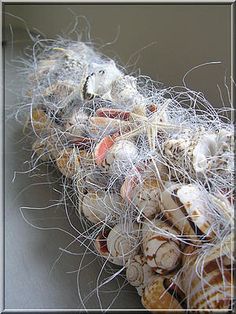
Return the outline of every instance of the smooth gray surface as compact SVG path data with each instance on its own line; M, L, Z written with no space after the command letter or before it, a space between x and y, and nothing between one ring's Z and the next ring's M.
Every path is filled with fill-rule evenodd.
M205 6L200 5L182 6L178 5L146 6L107 6L81 5L73 6L27 5L23 7L18 5L10 6L6 5L5 10L25 19L30 28L36 27L48 36L52 37L68 28L69 22L74 24L74 19L68 8L72 8L75 14L86 16L91 26L91 37L104 43L114 40L117 34L118 26L120 26L120 33L114 44L103 49L107 55L119 57L123 65L130 65L136 62L136 66L131 66L128 70L140 68L142 74L150 75L154 79L159 79L168 86L179 85L185 73L198 64L210 61L221 61L222 65L211 65L194 71L187 79L191 88L204 92L206 97L216 106L222 106L217 84L221 87L225 104L228 104L224 84L225 71L230 71L230 7L217 5ZM46 177L30 177L26 174L18 174L13 184L11 181L15 171L21 171L28 167L22 164L30 157L30 146L23 138L22 128L12 117L7 119L6 134L5 166L6 170L5 189L5 309L71 309L82 308L77 291L76 273L66 273L78 269L82 256L64 254L52 270L52 268L60 253L59 249L67 246L72 239L68 234L52 228L61 228L77 235L69 225L62 206L42 210L22 211L30 223L47 230L36 229L25 222L19 210L20 206L44 207L52 204L52 200L59 199L53 188L59 188L57 184L49 185ZM17 65L13 60L21 54L23 48L30 43L21 21L11 17L6 17L7 30L12 26L13 34L7 42L6 51L6 105L10 113L20 100L22 80L16 80L15 74ZM81 271L80 292L84 298L96 285L96 280L102 264L96 260ZM132 287L125 287L111 307L115 308L141 308L140 298ZM114 281L103 288L111 292L102 294L102 305L105 309L116 295L117 283ZM100 308L96 292L85 306L89 308ZM84 249L77 243L70 248L72 252L82 253ZM129 61L131 55L154 41L158 43L139 52ZM84 261L83 266L91 262L92 256L88 255ZM73 222L79 227L76 217L72 217ZM83 21L78 25L86 25Z

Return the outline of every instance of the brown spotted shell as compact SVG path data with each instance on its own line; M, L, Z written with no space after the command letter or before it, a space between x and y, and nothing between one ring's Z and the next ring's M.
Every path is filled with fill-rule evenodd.
M66 149L65 149L61 152L60 153L56 160L56 164L58 168L63 175L68 178L72 178L77 173L80 168L80 158L78 153L76 149L70 148Z

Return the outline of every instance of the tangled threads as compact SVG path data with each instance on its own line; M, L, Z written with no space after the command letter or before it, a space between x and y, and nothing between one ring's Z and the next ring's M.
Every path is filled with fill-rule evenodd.
M232 303L232 271L233 253L231 248L233 224L233 124L222 120L219 112L208 103L202 95L186 88L161 88L148 77L128 75L112 60L98 53L91 45L59 38L53 41L35 42L31 59L28 63L28 84L25 99L26 105L18 109L26 111L28 134L33 140L31 161L34 169L41 163L49 163L57 169L63 179L64 190L72 190L75 209L80 220L84 222L88 239L92 241L90 250L110 263L120 266L130 284L136 287L144 306L149 309L180 309L184 308L201 309L229 309Z

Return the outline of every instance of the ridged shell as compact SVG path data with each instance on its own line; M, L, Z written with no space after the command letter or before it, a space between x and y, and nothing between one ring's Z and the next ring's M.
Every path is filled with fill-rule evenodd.
M184 300L185 296L182 290L178 287L172 283L170 278L157 275L153 280L152 279L145 289L141 300L144 307L149 310L176 309L183 309L182 305L181 305Z
M181 285L187 296L187 304L188 308L201 310L204 309L228 309L230 308L233 296L233 292L232 273L223 262L224 261L220 256L220 251L217 259L215 255L210 252L204 261L199 263L197 258L198 254L193 255L194 249L190 247L186 251L187 255L184 258L184 266L182 276Z
M77 136L83 136L85 133L87 127L88 121L88 115L86 114L81 110L73 112L72 116L67 118L67 121L65 125L66 132L67 132L72 135Z
M166 274L172 271L177 268L181 261L181 249L180 244L176 237L178 233L176 229L172 228L166 223L160 220L156 220L149 222L144 225L142 230L143 238L143 243L142 245L143 249L143 253L147 260L148 265L154 269L158 273L162 274Z
M121 206L122 206L121 199L118 194L103 192L105 191L100 191L96 192L89 192L85 194L82 200L82 204L81 209L85 217L91 222L95 224L100 222L104 222L109 225L110 224L114 224L115 219L118 219L119 213L122 209Z
M147 263L146 258L142 255L135 255L132 259L127 262L126 269L126 277L129 283L137 289L138 293L141 296L143 294L143 290L146 286L151 278L157 274L152 270L152 269Z

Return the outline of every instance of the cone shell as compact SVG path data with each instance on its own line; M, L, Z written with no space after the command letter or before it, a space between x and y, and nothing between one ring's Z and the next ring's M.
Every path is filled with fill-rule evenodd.
M160 220L155 219L150 222L151 223L146 223L143 227L142 233L143 235L143 244L142 244L144 256L146 257L148 265L154 269L158 273L162 274L166 274L172 271L178 267L181 261L181 249L180 244L176 237L178 234L177 230L171 227L166 223Z
M150 310L173 309L183 309L181 302L184 300L185 296L182 290L171 282L171 280L167 277L157 275L153 280L152 279L145 289L141 300L144 307Z

